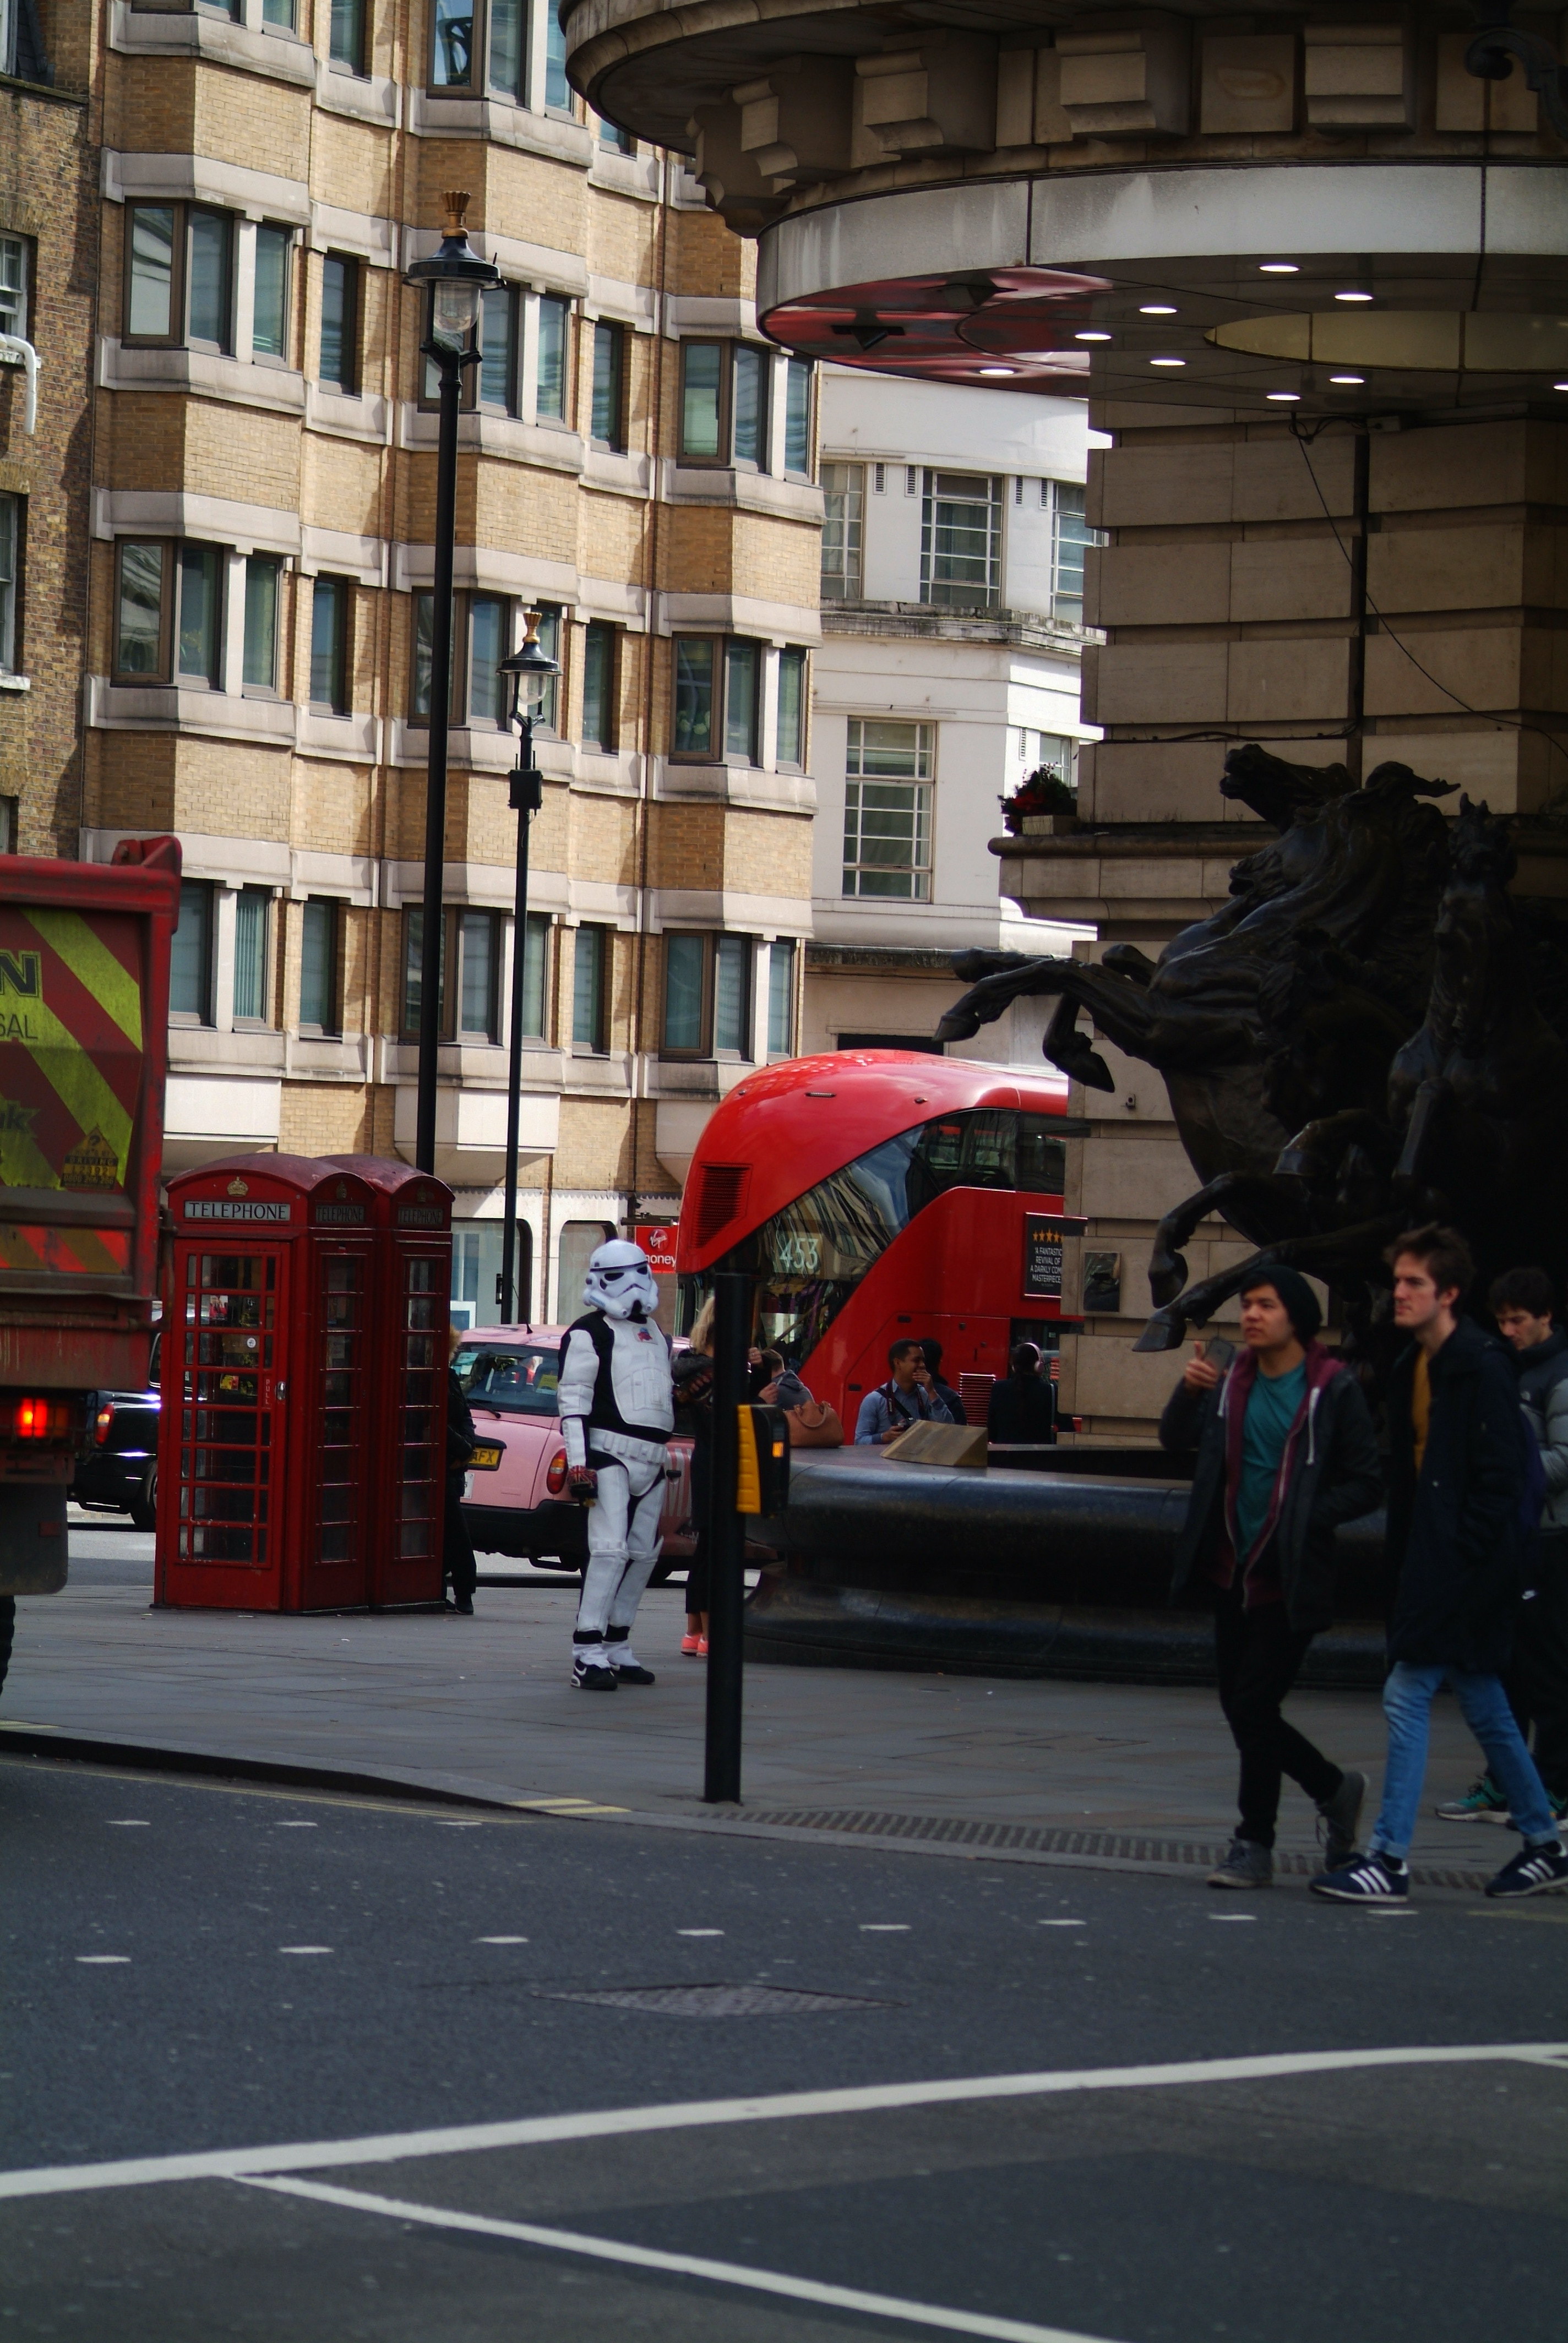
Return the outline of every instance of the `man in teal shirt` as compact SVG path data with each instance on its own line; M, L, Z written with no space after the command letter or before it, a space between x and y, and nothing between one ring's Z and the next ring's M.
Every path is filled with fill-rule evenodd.
M1199 1347L1161 1422L1161 1440L1168 1449L1196 1450L1192 1494L1176 1553L1175 1589L1206 1579L1214 1590L1217 1672L1221 1704L1241 1757L1240 1818L1232 1845L1209 1883L1223 1889L1269 1886L1282 1776L1294 1780L1316 1804L1331 1849L1348 1861L1366 1786L1362 1774L1338 1767L1282 1717L1282 1708L1314 1635L1332 1622L1336 1525L1372 1510L1381 1496L1381 1476L1371 1416L1357 1382L1318 1340L1322 1311L1307 1281L1285 1264L1261 1262L1241 1292L1242 1353L1223 1367Z

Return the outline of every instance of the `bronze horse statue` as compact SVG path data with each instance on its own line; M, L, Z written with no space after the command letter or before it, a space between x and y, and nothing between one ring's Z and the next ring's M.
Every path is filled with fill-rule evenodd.
M1180 1245L1214 1212L1271 1259L1286 1260L1334 1285L1363 1332L1382 1282L1382 1247L1411 1219L1441 1213L1465 1227L1488 1271L1524 1258L1555 1264L1566 1241L1556 1202L1568 1126L1568 1050L1535 1000L1533 969L1542 951L1563 960L1561 939L1531 940L1505 888L1514 868L1505 824L1464 800L1452 830L1425 799L1452 792L1396 763L1382 765L1356 789L1342 768L1292 766L1252 743L1227 757L1222 788L1277 826L1279 839L1235 866L1229 905L1175 937L1155 962L1128 946L1112 946L1099 965L989 952L957 955L953 967L972 987L938 1028L940 1040L966 1038L1024 993L1059 996L1043 1051L1073 1078L1109 1089L1110 1072L1075 1023L1081 1007L1113 1041L1164 1074L1179 1133L1204 1184L1161 1222L1149 1267L1156 1311L1137 1348L1171 1349L1236 1290L1251 1260L1188 1290Z

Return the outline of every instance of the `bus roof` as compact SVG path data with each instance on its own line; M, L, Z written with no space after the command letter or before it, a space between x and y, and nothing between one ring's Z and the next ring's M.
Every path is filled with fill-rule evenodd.
M865 1049L794 1059L750 1074L722 1101L701 1134L688 1179L679 1223L677 1266L682 1274L706 1269L753 1230L821 1181L888 1139L942 1114L987 1108L1065 1115L1068 1078L1046 1067L1037 1075L1009 1067L916 1051Z

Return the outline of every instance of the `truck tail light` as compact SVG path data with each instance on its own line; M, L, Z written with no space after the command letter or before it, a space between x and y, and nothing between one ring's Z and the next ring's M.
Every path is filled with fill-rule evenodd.
M94 1435L95 1444L103 1445L106 1441L116 1413L114 1403L107 1403L97 1410L95 1419Z
M22 1396L13 1403L11 1429L14 1439L24 1442L41 1442L65 1437L69 1433L71 1412L69 1403L43 1396Z
M555 1497L560 1495L566 1488L568 1472L567 1452L562 1447L553 1456L548 1468L546 1484L548 1493Z

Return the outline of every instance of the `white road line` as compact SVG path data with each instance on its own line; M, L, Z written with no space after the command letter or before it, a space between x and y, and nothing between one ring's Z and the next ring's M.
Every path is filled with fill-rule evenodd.
M256 2177L241 2179L243 2185L437 2227L510 2240L599 2260L740 2288L752 2291L1003 2343L1101 2343L1101 2338L1030 2323L943 2308L695 2256L670 2253L573 2232L503 2220L380 2197L315 2182Z
M201 2151L81 2165L0 2171L0 2199L337 2167L578 2139L630 2136L729 2125L1108 2090L1180 2087L1402 2066L1516 2063L1568 2069L1568 2040L1287 2053L1145 2066L1019 2073L626 2107L311 2142Z
M106 1824L107 1827L150 1827L150 1822L139 1819L112 1819Z
M277 1947L279 1954L297 1956L330 1955L335 1948L321 1945L292 1945Z
M911 1924L859 1924L860 1933L910 1933Z
M500 1946L521 1945L529 1941L526 1936L510 1935L490 1935L473 1940L480 1944Z
M128 1965L132 1957L127 1956L101 1955L99 1956L78 1956L74 1957L78 1965Z
M1082 1918L1045 1918L1038 1921L1038 1925L1049 1927L1060 1927L1063 1928L1086 1926L1087 1923Z
M676 1931L677 1935L686 1937L719 1937L723 1936L725 1931L716 1928L682 1928Z
M1208 1916L1212 1923L1240 1923L1255 1922L1259 1916L1253 1913L1211 1913Z
M293 1819L291 1820L282 1820L276 1823L275 1826L280 1828L315 1828L319 1826L315 1821Z

